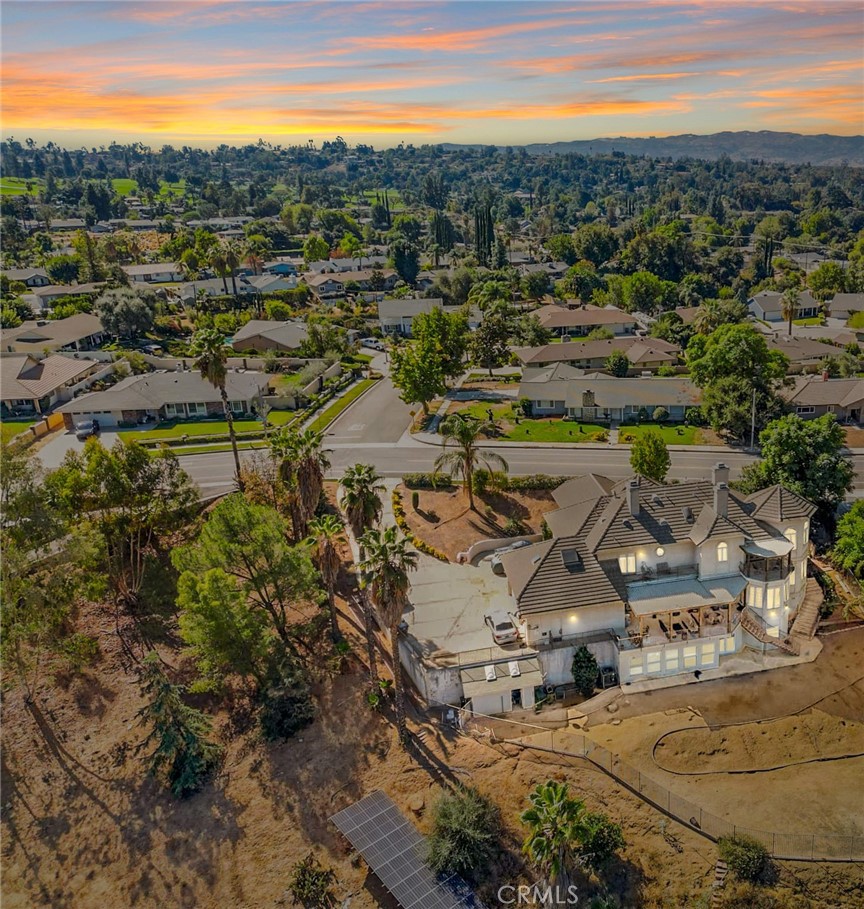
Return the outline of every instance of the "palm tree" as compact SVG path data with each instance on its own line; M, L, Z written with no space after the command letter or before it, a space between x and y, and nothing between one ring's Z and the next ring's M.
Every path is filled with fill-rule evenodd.
M226 267L230 272L233 294L236 299L237 296L236 271L240 266L242 259L242 254L240 248L236 242L232 241L226 245L224 254Z
M219 390L235 462L235 476L238 487L241 491L245 488L242 480L239 455L233 417L226 388L227 368L227 355L222 334L214 329L202 329L194 334L190 347L191 355L196 358L195 363L202 377Z
M228 295L227 274L227 267L225 255L223 248L217 244L210 249L208 256L208 264L214 271L216 275L222 278L224 291L226 296Z
M306 535L307 524L317 509L323 487L325 472L331 467L327 454L322 448L323 433L310 429L300 431L284 428L272 436L269 441L273 456L280 460L279 471L280 477L293 496L292 511L295 538L300 539Z
M793 321L798 311L800 294L798 288L794 287L789 287L783 294L781 300L781 310L783 318L788 320L788 333L791 337L792 331Z
M408 572L416 568L418 554L410 549L407 539L398 536L397 526L390 526L384 530L368 529L358 541L366 555L359 567L364 585L368 587L373 602L377 608L383 622L389 628L396 711L396 722L400 740L404 743L406 734L401 665L398 636L403 613L407 605L409 585Z
M578 861L577 850L584 804L580 801L569 797L567 784L551 781L539 785L528 795L532 806L522 814L520 819L529 829L523 844L523 850L544 875L549 886L557 893L567 893L570 870Z
M341 504L353 533L358 538L380 519L382 509L381 493L386 489L381 478L371 465L357 464L346 469L341 480Z
M448 443L452 442L456 447L449 451L445 450L436 459L434 467L435 472L447 472L451 477L456 473L462 476L469 499L469 509L475 510L473 494L473 476L479 461L489 469L496 468L507 471L508 465L504 458L496 453L480 449L478 442L481 434L488 434L496 429L492 421L484 421L459 413L455 413L443 419L440 428L443 437L442 444L445 449Z
M334 642L339 640L340 634L336 618L335 595L335 587L340 565L339 555L335 543L345 529L338 517L332 514L325 514L310 521L308 527L310 533L309 544L315 547L313 559L321 575L327 590L331 636Z
M244 262L252 269L254 274L257 275L260 273L263 266L263 259L256 244L255 246L246 247Z

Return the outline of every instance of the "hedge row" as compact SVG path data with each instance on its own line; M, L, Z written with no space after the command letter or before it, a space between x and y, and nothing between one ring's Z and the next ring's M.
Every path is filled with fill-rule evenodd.
M412 531L406 520L402 497L398 490L394 490L392 496L392 505L395 519L397 525L415 548L441 561L446 562L450 561L447 555L433 547L415 535Z
M502 491L521 491L554 490L568 478L541 474L524 476L496 476L495 486ZM452 488L455 484L448 476L437 476L427 473L409 473L402 476L403 484L410 489L445 489Z
M450 477L443 475L436 475L428 473L410 473L403 475L402 480L405 486L410 489L444 489L451 488L455 485Z

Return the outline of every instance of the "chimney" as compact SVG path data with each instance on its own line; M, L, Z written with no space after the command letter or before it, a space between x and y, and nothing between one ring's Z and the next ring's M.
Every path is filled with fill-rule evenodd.
M714 511L721 516L726 517L728 512L728 497L729 493L727 483L721 482L715 485L714 490Z
M721 462L719 462L714 465L712 472L713 476L712 481L715 486L720 483L724 483L728 484L730 473L728 466Z
M637 516L640 510L639 495L639 481L635 479L628 482L627 497L629 512L632 516Z

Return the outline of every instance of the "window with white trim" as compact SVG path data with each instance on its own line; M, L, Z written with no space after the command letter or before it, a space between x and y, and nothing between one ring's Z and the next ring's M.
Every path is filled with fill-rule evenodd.
M806 545L808 541L809 537L809 533L810 523L809 521L805 521L804 526L803 538L802 542Z
M720 542L717 546L717 561L723 563L728 562L728 544L725 542Z
M767 588L766 607L769 609L778 609L782 604L784 590L780 587Z
M788 542L792 543L793 549L797 547L797 531L793 528L790 527L785 530L784 535Z
M632 574L636 572L636 559L635 554L627 554L618 557L619 567L622 574Z
M182 404L166 403L165 410L167 416L185 416L185 411Z
M815 414L815 406L797 406L796 411L797 415Z
M749 585L747 589L747 605L756 608L761 608L763 603L763 588L760 586Z
M245 406L243 401L230 401L229 404L230 408L233 413L241 413L245 411Z

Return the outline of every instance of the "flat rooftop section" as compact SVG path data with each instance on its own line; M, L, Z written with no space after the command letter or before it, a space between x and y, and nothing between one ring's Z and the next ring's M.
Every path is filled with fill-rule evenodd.
M477 566L436 563L426 564L425 560L411 576L410 602L412 607L405 614L409 634L416 640L424 657L444 665L455 665L454 654L492 649L493 653L485 659L502 659L520 651L519 643L500 647L494 643L491 631L484 621L484 615L493 610L514 611L515 604L508 592L506 578L493 573L488 563Z
M404 909L484 909L483 905L459 876L436 875L425 862L425 839L404 816L392 800L384 793L377 790L331 817L333 823L363 857L375 875Z
M696 608L702 606L726 605L734 601L748 583L741 574L731 576L702 580L695 578L684 578L676 580L631 584L628 588L628 600L631 611L636 615L645 615Z

